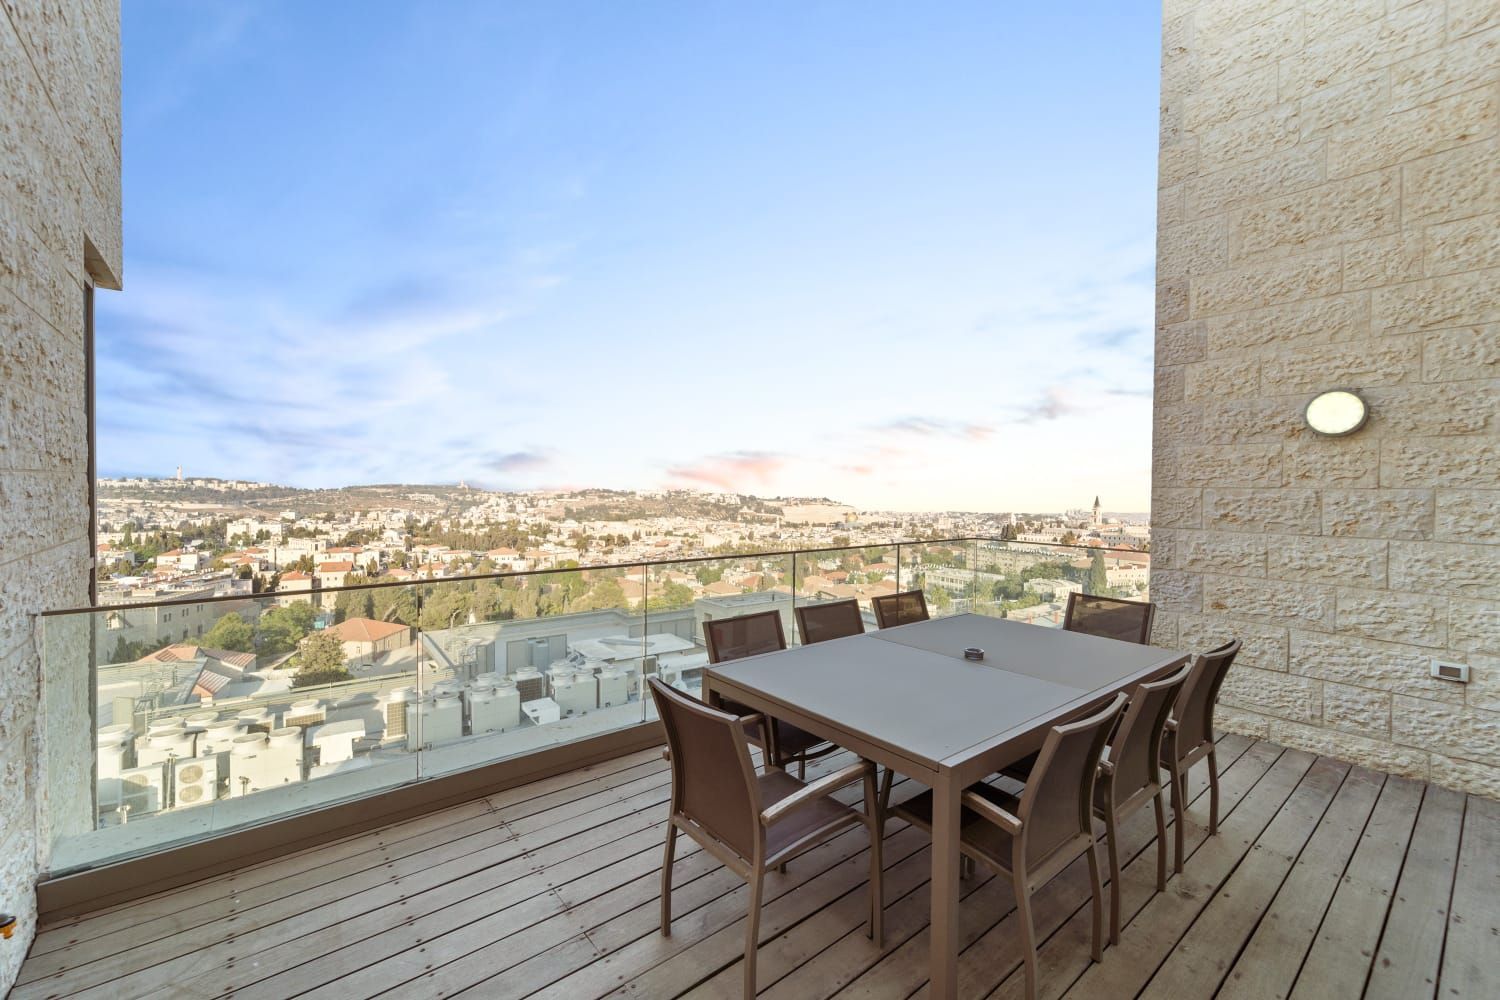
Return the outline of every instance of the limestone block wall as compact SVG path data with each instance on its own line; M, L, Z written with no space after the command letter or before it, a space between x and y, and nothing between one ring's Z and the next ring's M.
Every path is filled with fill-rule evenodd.
M1161 604L1157 642L1200 650L1236 634L1246 647L1222 694L1227 727L1461 789L1500 796L1500 6L1488 0L1166 0L1163 31L1153 498L1153 597ZM1316 392L1333 388L1361 389L1372 409L1367 427L1344 439L1321 439L1303 427L1302 408ZM1469 663L1474 679L1465 687L1428 676L1432 657Z
M0 7L0 909L22 916L21 934L0 945L0 993L13 980L34 928L33 880L47 861L48 833L56 813L48 787L87 787L90 750L43 746L39 646L33 615L44 609L85 604L90 567L85 394L85 286L118 287L121 273L119 12L117 0L9 0ZM65 772L48 780L48 761ZM86 716L80 732L88 739Z

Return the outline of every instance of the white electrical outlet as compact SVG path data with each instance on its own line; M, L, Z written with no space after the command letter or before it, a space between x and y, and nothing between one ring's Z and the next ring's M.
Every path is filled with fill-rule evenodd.
M1469 668L1467 664L1441 660L1434 658L1431 662L1431 675L1435 678L1452 681L1459 683L1469 683Z

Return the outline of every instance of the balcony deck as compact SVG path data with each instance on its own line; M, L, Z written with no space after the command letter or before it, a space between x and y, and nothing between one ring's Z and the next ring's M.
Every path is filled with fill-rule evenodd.
M469 996L486 998L737 997L745 896L743 886L689 841L679 841L674 934L664 939L657 931L659 868L670 775L654 750L559 776L414 820L44 928L23 968L14 997L340 998ZM1043 996L1071 998L1166 997L1492 997L1500 993L1494 952L1500 920L1500 804L1236 736L1225 736L1221 835L1208 839L1204 774L1194 769L1185 872L1156 895L1150 810L1139 814L1123 829L1123 942L1095 966L1087 960L1087 877L1081 861L1037 896ZM786 999L925 996L928 855L924 836L894 820L887 834L887 945L879 953L863 934L864 869L862 831L847 833L805 856L768 882L759 961L762 995ZM1008 885L981 873L965 884L961 969L964 997L1023 995ZM848 762L836 754L818 772Z

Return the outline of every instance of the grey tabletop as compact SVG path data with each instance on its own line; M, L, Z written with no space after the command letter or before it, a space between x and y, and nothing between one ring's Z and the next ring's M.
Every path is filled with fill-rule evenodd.
M1158 669L1182 658L1180 653L975 615L960 615L718 664L711 668L712 675L877 741L910 756L936 764L1011 731L1022 730L1101 689L1111 691L1133 675ZM962 657L967 645L986 649L985 662L970 662Z

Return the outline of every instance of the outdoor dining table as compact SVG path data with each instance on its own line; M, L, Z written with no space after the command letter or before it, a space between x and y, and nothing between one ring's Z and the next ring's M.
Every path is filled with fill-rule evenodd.
M711 704L734 701L806 730L933 789L930 961L931 996L950 999L957 996L960 800L964 788L1039 749L1048 729L1140 682L1166 675L1188 660L1181 652L972 614L962 614L715 664L704 673L704 698ZM981 661L965 659L965 649L983 649Z

